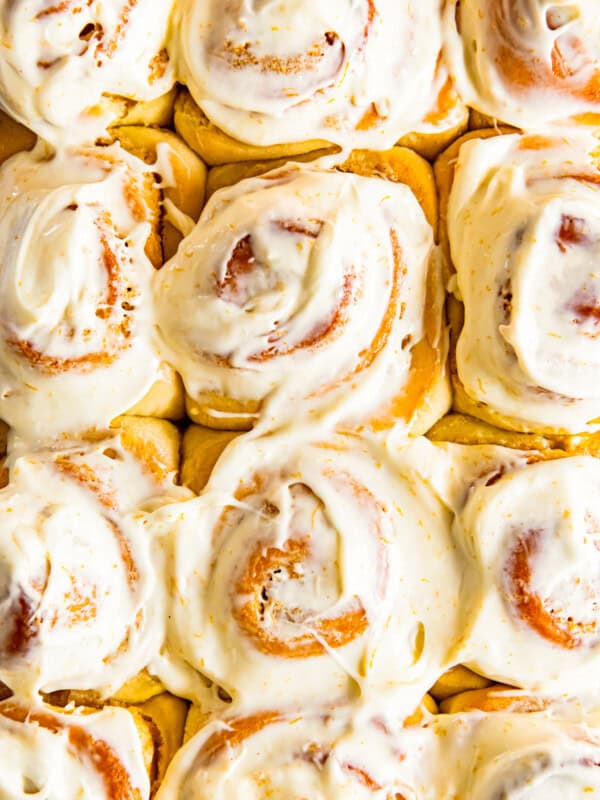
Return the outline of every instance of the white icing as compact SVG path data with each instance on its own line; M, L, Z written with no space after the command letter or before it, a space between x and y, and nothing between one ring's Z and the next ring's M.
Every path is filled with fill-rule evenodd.
M514 467L502 463L503 452L500 448L497 469L490 465L475 482L456 519L456 534L476 566L477 575L468 599L472 609L472 629L468 632L461 658L478 671L497 680L528 689L547 691L580 691L597 688L597 672L600 655L600 501L600 460L585 456L572 457Z
M21 153L5 163L0 171L0 243L3 255L0 270L0 416L20 433L32 438L82 430L92 425L104 426L143 397L156 378L160 361L153 343L153 314L150 283L154 270L144 250L150 230L151 210L145 206L142 190L150 175L142 162L115 145L108 148L64 150L49 160L40 160L40 153ZM46 363L21 351L22 345L45 357Z
M407 754L401 750L395 737L382 720L365 718L357 720L344 710L334 708L332 713L284 714L250 736L244 736L245 721L232 717L212 722L187 744L177 755L157 796L158 800L202 800L212 798L223 800L302 800L309 798L333 800L385 800L396 797L404 787L396 766ZM216 736L226 740L228 732L233 738L231 747L215 747Z
M148 800L150 793L149 779L144 763L140 741L131 715L123 709L107 708L94 714L67 714L57 713L42 705L25 709L30 716L26 721L16 721L2 714L5 708L8 714L13 706L10 702L0 706L0 751L2 755L2 769L0 773L0 797L9 800L34 796L50 800L116 800L115 790L121 792L118 797ZM84 739L83 747L77 746ZM76 739L71 735L76 730Z
M434 75L441 44L441 27L437 0L357 0L262 2L209 0L202 2L196 0L179 4L174 23L179 76L209 118L233 137L259 145L319 138L349 146L384 149L393 145L402 134L415 128L435 101ZM369 126L365 117L374 118Z
M284 170L244 181L213 195L192 234L181 244L175 257L155 276L155 291L159 327L171 361L182 375L189 395L193 398L204 392L214 392L243 401L268 399L263 418L267 427L293 418L355 424L377 414L406 429L411 420L390 420L392 399L401 395L409 377L413 348L425 337L427 273L432 269L433 234L414 195L406 185L290 164ZM436 315L437 296L426 313ZM441 320L432 318L434 330Z
M190 667L224 687L239 702L252 709L268 700L278 708L294 703L359 695L367 703L392 694L398 707L410 714L427 688L450 663L463 625L458 598L462 568L449 534L450 518L434 492L424 485L412 468L410 448L396 459L343 438L330 446L310 445L282 437L255 439L243 436L227 449L201 498L167 508L155 521L171 539L170 578L172 589L168 636L169 664L158 668L162 680L193 697L197 690Z
M579 113L599 111L598 87L600 79L600 22L596 0L463 0L448 0L444 13L445 56L460 93L466 103L491 116L523 128L532 128Z
M0 5L0 106L52 143L93 142L105 129L111 118L111 112L102 106L103 95L114 95L139 100L151 100L167 92L174 83L173 69L168 63L161 65L166 56L164 49L172 0L98 0L55 2L48 0L1 0Z
M600 259L600 222L595 211L599 196L598 175L594 153L598 140L586 134L573 132L567 137L556 137L542 149L528 145L531 139L511 135L467 142L461 149L449 202L448 227L453 262L457 270L459 292L465 306L465 322L457 347L457 370L467 395L511 419L517 427L575 432L597 429L600 415L600 384L596 378L600 363L600 280L595 261Z
M422 726L399 727L390 712L387 717L352 716L338 707L333 713L285 715L266 724L257 724L257 717L241 722L231 715L214 721L196 735L177 755L159 792L157 800L242 800L303 800L308 797L331 800L456 800L547 800L585 798L600 790L600 742L584 724L554 720L543 714L472 713L433 716Z
M117 435L94 446L73 444L67 448L11 457L10 484L0 492L0 679L21 696L64 689L96 690L108 697L150 663L163 642L165 616L162 583L156 574L145 509L152 510L158 497L162 505L172 499L186 495L186 491L152 477L121 444Z

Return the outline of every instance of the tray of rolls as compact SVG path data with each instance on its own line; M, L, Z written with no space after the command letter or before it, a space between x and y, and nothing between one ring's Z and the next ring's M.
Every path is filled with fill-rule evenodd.
M592 0L0 0L0 799L62 800L536 800L594 798L600 793L600 22Z

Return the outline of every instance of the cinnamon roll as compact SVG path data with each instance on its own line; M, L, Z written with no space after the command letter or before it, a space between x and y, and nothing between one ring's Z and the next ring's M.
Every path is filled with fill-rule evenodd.
M600 360L598 330L600 286L593 264L599 253L600 231L596 215L600 178L596 158L597 140L587 131L571 131L568 136L508 135L465 141L459 149L453 179L448 158L439 162L437 173L447 204L447 234L452 262L456 270L455 292L462 304L454 315L454 327L459 332L453 368L455 375L455 408L504 428L548 434L594 433L600 426L600 392L596 375Z
M523 128L534 128L550 122L589 112L600 113L600 25L595 0L451 0L446 0L444 15L445 54L450 71L465 102L489 116Z
M16 3L11 0L1 0L0 9L0 105L12 115L51 143L89 144L102 134L111 121L130 112L131 101L154 101L143 118L147 121L164 122L163 102L157 99L164 95L169 106L169 92L174 82L174 74L166 47L166 37L173 0L89 0L85 2L40 0Z
M441 24L438 0L427 0L418 4L395 0L338 0L324 4L316 1L250 6L240 0L199 2L194 0L176 7L174 26L179 77L209 120L231 137L255 145L268 146L292 143L306 143L305 150L314 149L315 139L351 147L390 148L405 133L413 131L434 104L437 90L435 76L441 45Z
M295 800L311 797L321 797L336 800L340 798L406 800L414 795L407 795L398 765L412 755L405 753L385 720L378 717L355 720L345 709L333 709L317 713L288 713L277 710L268 710L250 715L229 715L212 721L187 743L176 757L157 796L157 800L193 797L197 800L219 797L225 800L243 795L260 800L277 797Z
M10 484L0 492L0 679L21 697L65 689L95 690L102 697L114 694L121 686L148 665L163 643L163 585L156 573L146 517L158 505L187 497L189 493L171 484L177 460L177 436L167 422L156 420L132 420L113 435L91 442L65 444L58 448L30 453L15 446L9 456Z
M154 277L159 329L170 361L182 375L186 387L188 415L195 421L214 428L248 429L259 419L265 427L286 425L291 417L307 424L417 432L426 429L445 412L449 401L445 375L445 346L442 318L443 293L431 228L409 185L321 169L310 165L291 165L239 184L212 195L195 229L181 245L176 256ZM416 158L423 173L408 170L419 194L430 193L428 166L417 154L396 150L371 156L390 165L396 158L406 166ZM346 167L364 174L375 174L367 152Z
M46 160L40 152L18 154L4 164L0 171L0 416L21 434L34 438L80 432L92 426L106 427L112 418L139 402L157 381L166 384L166 400L154 409L159 416L172 414L182 393L173 388L174 373L164 376L153 332L154 320L151 292L152 267L162 264L162 246L159 234L160 194L151 168L116 144L109 147L63 150Z
M289 437L239 437L224 451L201 497L157 512L156 524L163 527L171 548L169 582L171 586L168 639L163 664L157 664L159 676L172 691L203 701L201 677L207 678L237 702L256 707L266 691L273 703L289 705L291 696L297 702L355 696L358 690L365 701L393 694L397 708L410 713L437 676L449 665L462 626L459 596L461 564L449 533L450 519L435 493L418 476L411 461L412 447L393 457L352 438L311 445Z
M484 713L476 711L469 713L440 715L429 720L425 727L406 729L397 734L400 748L411 755L396 766L398 778L412 789L403 796L416 800L498 800L548 800L552 798L582 798L592 796L600 790L600 737L597 730L589 727L589 720L563 721L542 713Z
M154 755L151 733L142 715L111 707L95 713L85 710L67 714L43 705L28 706L9 700L0 704L0 751L2 755L2 770L0 776L0 791L5 798L37 796L50 800L148 800L150 793L149 771Z
M528 690L569 692L596 689L600 647L600 588L598 562L600 460L588 456L544 457L539 453L490 448L447 446L456 448L457 459L471 462L462 495L455 497L455 536L463 545L472 566L468 594L472 617L464 635L460 660L484 676Z
M470 115L469 110L462 100L447 69L446 65L440 53L435 74L435 99L432 105L419 123L415 126L415 130L402 136L398 142L399 145L411 148L429 160L433 160L445 148L465 131L469 127Z

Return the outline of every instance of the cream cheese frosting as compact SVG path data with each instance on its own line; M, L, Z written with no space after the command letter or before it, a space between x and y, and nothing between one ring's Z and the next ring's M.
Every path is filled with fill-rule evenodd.
M367 704L392 696L397 708L411 713L428 687L453 660L453 649L464 625L459 600L462 566L450 536L450 517L444 505L412 468L410 450L394 456L345 437L327 444L311 444L290 437L241 438L232 443L221 459L200 498L156 512L169 549L169 582L172 587L166 652L154 668L168 688L203 701L201 675L225 689L243 708L255 708L268 698L278 708L298 703L353 697Z
M93 690L108 697L145 667L159 650L163 642L165 614L163 584L155 570L151 537L145 520L159 498L162 504L187 495L185 491L152 476L122 443L118 435L94 445L73 443L57 449L10 456L10 484L0 492L0 679L21 697L63 689Z
M181 2L176 9L174 27L179 76L209 119L233 137L261 146L320 138L347 146L384 149L393 145L403 134L413 129L434 103L434 75L441 44L441 29L438 0L357 0L302 1L288 0L282 3L229 0Z
M157 210L146 204L144 192L152 197L154 179L147 166L115 144L107 148L80 150L65 149L46 161L38 152L17 154L0 169L0 245L3 254L0 272L0 415L21 434L33 438L80 431L91 426L106 427L112 418L123 412L144 396L157 377L160 361L153 340L151 280L154 269L145 251Z
M210 392L243 402L266 400L261 419L267 428L287 423L292 412L296 422L357 425L377 415L405 429L410 426L413 409L402 420L392 406L408 391L414 350L432 327L441 343L441 281L431 280L437 269L432 230L411 190L406 185L306 166L288 165L284 169L238 183L213 195L193 232L184 240L176 256L154 277L158 324L169 359L180 372L191 400Z
M211 722L184 747L176 757L157 796L157 800L190 800L247 798L253 800L301 800L308 798L335 800L385 800L405 797L397 765L406 757L393 733L381 718L366 718L358 722L342 708L324 712L288 714L277 712L265 712L244 718L231 716Z
M544 137L511 135L467 142L461 147L448 207L448 232L460 295L465 307L465 319L456 350L458 376L468 396L502 416L513 428L573 432L598 430L600 414L600 384L597 379L600 357L598 322L600 318L600 279L594 262L600 257L600 225L596 209L600 195L596 137L575 130L567 136Z
M173 0L97 0L54 2L48 0L2 1L0 5L0 106L51 143L90 143L103 133L112 115L104 100L108 95L140 100L151 100L167 92L174 83L174 75L165 46Z
M584 721L557 720L542 714L475 713L432 716L424 726L399 727L388 717L357 717L336 708L333 712L288 714L273 712L242 718L231 715L213 720L190 741L175 758L157 800L249 799L256 800L302 800L307 797L331 800L456 800L558 800L587 797L600 789L600 740Z
M570 692L597 689L597 673L600 654L600 581L598 537L600 533L600 460L587 456L577 456L538 462L522 453L520 465L506 461L504 452L499 448L497 463L482 470L482 475L470 485L469 493L455 519L455 534L476 566L478 576L470 592L474 623L467 634L461 659L479 672L494 679L531 690Z
M149 778L144 763L141 743L132 716L122 708L110 708L94 713L61 714L43 705L27 707L8 701L0 705L0 751L2 755L2 769L0 773L0 797L8 799L36 796L49 800L148 800L150 793Z
M444 12L445 55L460 94L466 103L491 116L523 128L536 128L543 124L591 111L600 112L600 20L595 0L461 0L448 0Z

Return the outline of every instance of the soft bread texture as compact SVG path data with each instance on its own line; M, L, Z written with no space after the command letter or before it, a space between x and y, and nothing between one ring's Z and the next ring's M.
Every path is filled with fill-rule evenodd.
M106 126L116 119L125 117L147 125L169 119L175 75L165 46L173 0L132 3L116 0L108 4L89 2L76 6L68 2L51 5L38 0L25 6L4 0L0 7L0 35L4 46L0 55L0 105L12 115L54 145L90 143L105 133ZM135 108L136 100L150 103L146 108Z
M286 160L296 156L321 151L328 153L335 152L337 148L328 142L319 140L286 144L263 146L249 144L238 140L230 136L213 124L195 102L187 90L182 88L175 103L174 120L175 128L183 140L209 165L217 165L238 162L285 158Z
M491 129L469 133L454 143L436 162L435 170L440 194L441 241L445 259L445 275L454 294L448 301L451 336L450 368L454 387L454 409L505 429L539 433L553 437L593 433L597 426L593 366L593 325L580 295L593 277L576 259L593 258L594 232L569 233L574 214L585 228L585 204L593 208L597 140L585 128L552 136L511 135L511 131ZM502 228L502 237L492 229L478 240L480 224L470 223L481 203L494 203L495 213L484 212ZM542 281L550 265L553 272L547 276L548 291L537 305L528 295L535 280ZM510 247L510 232L521 224L520 239ZM480 199L476 203L465 189L470 180ZM558 354L569 347L573 355L568 363ZM561 207L556 232L548 230ZM502 310L493 305L497 293L503 299ZM572 273L572 286L558 290ZM506 151L505 159L494 162L494 154ZM457 184L456 165L460 158L461 167ZM451 254L449 234L455 238ZM454 219L447 215L452 202ZM510 209L524 208L522 215ZM541 282L535 294L543 294ZM485 202L481 194L488 185ZM512 222L501 223L513 214Z
M253 9L237 1L226 7L211 1L202 3L189 3L176 9L174 24L180 78L209 119L229 135L256 145L266 146L292 142L329 141L348 147L390 148L403 134L418 130L429 112L446 117L446 110L435 109L448 78L439 66L441 33L438 3L427 0L416 6L406 2L361 0L352 3L337 0L325 6L313 0ZM440 105L448 105L445 95Z
M430 689L429 693L435 701L440 702L455 695L473 690L477 691L485 688L491 685L492 681L476 673L461 665L452 668L443 674Z
M445 334L441 323L443 302L437 258L432 251L427 280L424 321L426 331L413 346L407 384L387 414L391 419L405 420L414 432L425 431L448 406L448 394L445 370ZM385 180L389 181L390 190L400 195L394 187L407 187L420 203L424 213L435 234L437 217L437 196L431 168L425 160L407 148L394 148L386 152L355 151L337 168L337 172L371 178L371 182L356 181L358 196L367 191L385 191ZM239 204L242 210L246 191L249 209L256 208L252 226L263 225L254 196L266 200L268 187L277 185L278 176L292 184L334 180L309 167L303 168L298 165L265 175L263 181L239 182L248 175L261 175L272 166L269 162L235 164L214 168L218 175L216 182L209 173L209 190L236 180L226 195L213 195L210 210L206 210L193 236L201 243L203 227L210 219L217 226L219 209L231 202ZM203 266L191 248L189 259L181 249L175 259L158 278L158 303L165 307L160 325L169 347L173 349L172 361L178 365L187 383L197 382L196 374L202 365L194 366L184 351L189 353L190 345L183 346L179 340L192 334L176 334L174 326L180 325L179 319L200 319L191 304L190 293L179 297L177 288L184 281L190 281L195 272ZM245 396L222 393L199 385L187 394L187 412L193 421L205 426L234 430L249 429L261 414L263 398L251 392ZM404 236L410 226L397 222L399 235ZM327 194L314 195L316 206L326 201ZM386 427L384 420L378 419L374 424L381 429ZM172 322L174 306L180 310ZM413 267L408 261L405 267L411 273ZM312 214L326 213L315 208ZM342 192L342 181L337 177L337 182ZM338 206L337 215L344 210Z
M0 110L0 164L16 153L32 149L36 142L36 135L4 112Z
M373 699L390 694L400 716L411 714L428 687L452 662L453 644L462 627L454 546L449 538L448 519L434 492L412 470L410 455L400 451L397 462L351 437L311 445L281 437L239 437L220 456L200 497L190 503L166 508L161 522L170 544L172 598L167 648L169 662L159 674L164 683L203 703L207 679L225 690L237 706L256 708L262 687L277 705L289 705L289 687L301 665L304 681L294 689L294 697L310 697L312 702L354 698L358 686L362 696ZM197 430L184 447L183 473L205 482L207 443L223 437ZM434 602L425 588L432 583L437 587ZM428 537L418 535L426 527Z
M123 146L150 166L156 166L161 177L161 189L163 196L161 231L163 247L163 261L167 260L175 253L180 242L187 230L181 230L176 227L177 219L169 216L169 209L165 207L165 201L171 204L171 208L188 218L192 223L197 221L203 207L206 188L206 166L171 130L131 125L121 126L112 129L111 133Z
M148 515L159 505L188 498L189 493L173 483L179 465L179 442L177 430L166 421L123 417L117 430L92 433L87 440L30 452L17 442L11 447L8 484L0 494L2 536L0 540L0 573L6 588L0 619L0 674L2 681L22 697L65 690L83 690L79 698L101 700L119 691L134 700L148 699L156 690L155 681L138 675L158 653L163 639L164 590L152 556L153 542L148 532Z
M445 60L464 101L487 116L524 128L533 129L561 120L599 111L600 53L598 46L598 28L597 9L593 0L579 0L575 4L558 3L550 5L541 4L535 0L520 0L510 6L499 0L448 0L443 12L445 51Z
M339 148L327 141L317 139L304 142L259 146L240 141L227 134L211 122L206 115L196 104L187 90L182 88L175 103L174 120L176 130L185 142L210 166L283 159L288 160L302 160L335 153ZM446 123L438 123L440 130L428 130L426 125L423 131L407 133L399 139L398 145L409 148L431 161L446 147L466 130L469 123L469 110L454 96L449 99L450 106L445 110L449 117Z

